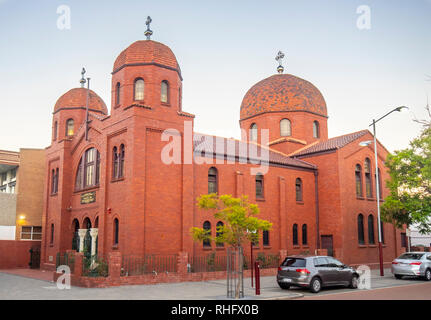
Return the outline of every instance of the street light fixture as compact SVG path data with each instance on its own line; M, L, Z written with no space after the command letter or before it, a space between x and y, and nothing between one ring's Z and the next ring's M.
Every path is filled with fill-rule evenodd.
M367 146L374 142L375 171L376 197L377 202L378 224L378 231L379 253L380 276L384 276L383 262L382 241L381 223L380 214L380 194L378 165L377 152L376 126L376 123L395 111L400 112L405 109L409 108L405 106L401 106L392 110L383 116L376 120L374 118L373 121L369 126L373 126L373 133L374 141L364 141L358 144L361 146Z

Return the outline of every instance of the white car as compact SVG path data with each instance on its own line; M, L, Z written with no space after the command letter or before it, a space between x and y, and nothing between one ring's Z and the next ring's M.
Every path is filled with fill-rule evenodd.
M412 276L424 278L427 282L431 280L431 253L427 252L408 252L404 253L392 262L392 272L397 279L400 279L404 276Z

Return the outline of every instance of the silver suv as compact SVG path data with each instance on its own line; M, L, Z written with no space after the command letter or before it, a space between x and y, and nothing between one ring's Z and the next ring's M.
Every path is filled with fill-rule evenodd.
M283 289L288 289L292 286L304 287L309 288L311 292L316 293L320 291L322 287L344 285L355 289L358 287L359 279L359 275L355 269L345 265L333 257L327 256L306 256L298 255L296 256L290 256L286 258L278 269L277 278L278 285Z
M397 279L400 279L404 276L410 276L421 277L428 281L431 281L431 253L427 252L408 252L404 253L392 262L392 272Z

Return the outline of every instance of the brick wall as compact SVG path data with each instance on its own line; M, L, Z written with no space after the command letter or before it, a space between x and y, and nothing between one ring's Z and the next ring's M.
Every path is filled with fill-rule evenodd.
M41 247L41 241L34 241L0 240L0 269L26 268L29 267L30 257L29 250L33 247Z

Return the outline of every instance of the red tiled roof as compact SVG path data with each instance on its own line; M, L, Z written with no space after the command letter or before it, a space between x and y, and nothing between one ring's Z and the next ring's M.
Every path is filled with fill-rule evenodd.
M302 156L317 153L334 150L340 149L353 141L363 136L370 131L367 130L364 130L356 132L336 137L314 144L307 148L301 149L295 152L290 155L296 157L298 156Z
M194 152L198 154L202 152L213 155L220 155L235 158L237 158L237 162L239 156L247 155L248 160L261 161L259 157L262 153L262 146L244 141L213 136L199 133L195 133L193 138L194 144ZM291 166L312 169L318 168L314 165L299 159L295 159L279 152L266 148L265 148L269 153L269 164L275 164L285 166ZM257 156L255 155L249 154L249 145L251 144L255 145L257 149L250 149L252 150L256 150ZM230 150L228 148L228 139L230 143L236 146ZM239 151L245 150L244 154Z
M266 112L293 111L306 111L325 116L327 116L327 109L325 100L319 90L311 83L298 77L288 74L276 74L259 82L250 88L244 97L241 105L240 116L241 120Z
M113 72L115 72L119 69L125 65L133 64L150 63L155 63L177 70L180 75L181 71L179 65L175 56L171 49L167 46L161 43L155 41L149 40L140 40L133 43L119 54L114 63Z
M54 108L54 113L61 109L66 108L86 108L87 98L87 90L89 89L83 88L75 88L70 90L61 96L57 101ZM89 109L95 111L99 111L104 114L107 114L108 112L106 105L104 102L94 91L90 90L89 99Z

